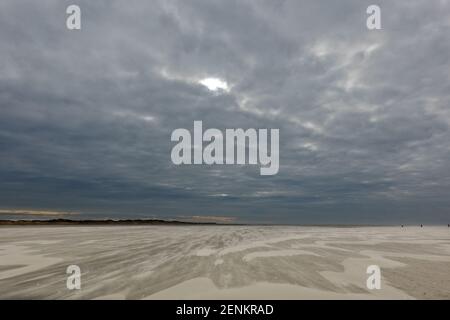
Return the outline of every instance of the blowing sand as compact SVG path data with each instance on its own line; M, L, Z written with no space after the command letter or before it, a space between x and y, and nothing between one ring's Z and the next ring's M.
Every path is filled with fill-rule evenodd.
M350 228L262 226L180 226L90 227L77 226L73 227L0 227L0 299L298 299L450 299L450 229L446 227L370 227ZM81 290L67 290L66 285L66 267L74 263L82 269ZM368 265L378 265L381 269L381 290L369 290L366 286Z

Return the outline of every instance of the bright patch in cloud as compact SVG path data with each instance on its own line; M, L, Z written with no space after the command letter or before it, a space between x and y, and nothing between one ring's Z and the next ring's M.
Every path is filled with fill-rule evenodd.
M200 79L199 83L205 86L210 90L212 91L216 91L220 90L229 91L229 89L228 84L224 81L218 78L206 78L201 80Z
M25 210L19 209L21 210L15 209L0 209L0 215L22 215L29 216L27 215L36 216L58 216L73 215L78 214L77 212L61 211L51 211L37 210L33 210L23 209Z

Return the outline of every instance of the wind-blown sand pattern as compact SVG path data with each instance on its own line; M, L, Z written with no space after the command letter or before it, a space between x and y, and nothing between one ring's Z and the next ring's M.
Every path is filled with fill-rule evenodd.
M5 299L417 299L450 299L450 229L446 227L369 227L349 228L266 226L179 226L77 227L0 227L0 298ZM81 290L67 290L66 285L66 267L74 263L82 269ZM374 264L381 267L382 279L380 290L368 290L366 268Z

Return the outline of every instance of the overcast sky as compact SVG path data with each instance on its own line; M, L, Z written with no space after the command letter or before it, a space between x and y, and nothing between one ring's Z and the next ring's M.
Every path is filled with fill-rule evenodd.
M1 0L0 5L0 209L69 211L91 214L172 218L193 216L226 217L236 222L324 223L449 223L450 214L450 1L404 0L400 1L234 0L91 1ZM193 120L202 120L204 128L280 128L280 170L276 176L260 176L258 166L175 166L171 161L171 132L177 128L193 129ZM77 3L82 10L81 31L66 30L66 6ZM375 3L381 6L382 30L369 31L366 27L366 7ZM217 78L227 83L229 90L212 91L199 82L206 78Z

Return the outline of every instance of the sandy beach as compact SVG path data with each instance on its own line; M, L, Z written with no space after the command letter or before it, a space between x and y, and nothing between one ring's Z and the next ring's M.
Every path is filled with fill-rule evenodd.
M450 299L450 229L446 227L347 227L343 228L280 226L188 226L82 227L0 227L0 299L7 299ZM73 264L78 265L82 273L80 290L68 290L66 268ZM369 290L366 286L367 275L366 270L369 265L378 265L381 270L381 289Z

